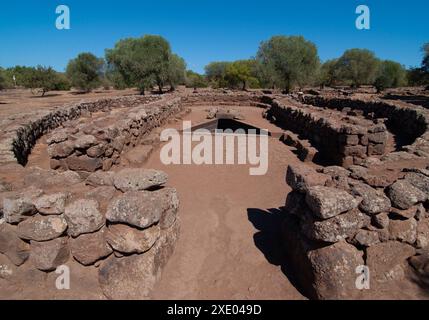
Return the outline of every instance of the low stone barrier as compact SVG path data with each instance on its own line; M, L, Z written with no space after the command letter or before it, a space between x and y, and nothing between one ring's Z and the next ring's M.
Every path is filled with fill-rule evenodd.
M366 157L374 155L382 155L385 153L388 136L386 127L382 121L373 122L362 119L353 119L353 117L343 117L338 114L328 113L308 106L300 105L296 105L291 101L282 101L273 99L267 117L283 128L294 132L304 139L308 139L311 143L319 152L320 158L325 162L345 166L349 166L355 164L360 164Z
M2 168L12 168L21 174L23 180L10 184L0 179L0 277L12 281L19 279L21 270L36 269L48 273L73 260L85 267L98 267L98 282L105 297L113 299L144 299L149 297L151 291L173 251L180 232L178 213L179 202L176 190L165 186L169 177L163 172L149 169L124 169L116 173L109 171L112 163L118 161L122 152L145 142L153 129L181 110L180 98L170 95L162 97L152 96L143 97L137 96L107 99L64 106L53 111L43 112L29 121L18 125L1 136L0 161ZM53 157L52 166L56 169L58 160L63 170L47 170L36 167L24 167L17 165L27 163L27 157L38 138L52 131L48 138L49 152ZM84 123L72 122L82 117L94 120ZM106 171L93 172L101 167ZM90 116L99 111L101 115ZM55 130L59 125L64 128Z
M119 164L121 158L121 154L135 147L142 142L142 140L150 134L151 130L159 126L167 119L182 110L180 98L175 98L171 99L163 99L135 107L127 108L120 112L116 111L113 115L109 115L89 121L76 127L72 126L68 126L60 130L56 130L52 135L48 136L48 152L51 159L51 169L72 170L84 174L102 169L105 171L109 170L113 164Z
M325 167L318 172L307 166L288 166L286 180L293 190L288 195L284 209L285 219L283 226L283 242L286 254L295 271L300 285L308 297L315 299L343 299L364 298L366 291L357 285L357 277L364 271L371 290L377 290L383 283L403 279L410 262L414 266L420 261L419 250L429 249L429 216L424 207L429 195L429 171L425 169L405 169L401 177L388 182L382 187L375 183L371 183L365 167L353 166L348 170L338 166Z

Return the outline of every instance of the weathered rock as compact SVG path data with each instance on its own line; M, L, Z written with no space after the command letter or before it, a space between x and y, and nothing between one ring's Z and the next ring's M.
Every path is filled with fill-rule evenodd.
M416 208L415 218L418 220L423 220L425 218L429 218L429 216L426 211L425 206L424 208L423 204L418 204Z
M384 213L376 214L378 215L373 216L374 224L379 228L386 228L389 226L389 222L390 220L388 215L385 211Z
M368 169L362 166L357 165L353 165L349 167L348 168L348 169L351 173L351 177L355 179L364 179L368 174Z
M62 192L46 195L38 198L33 202L38 212L47 215L59 215L64 213L65 207L66 202L69 197L69 193Z
M166 229L171 227L175 223L179 206L179 200L176 189L167 187L162 189L160 193L164 198L163 203L166 209L162 215L160 219L159 224L161 229Z
M356 268L364 264L362 253L353 246L345 242L336 242L338 243L318 249L309 251L307 255L313 269L314 280L313 285L316 289L316 298L321 299L352 299L359 295L359 291L356 287Z
M44 271L50 271L54 270L59 266L67 262L70 253L67 238L63 237L52 240L43 242L31 241L31 249L30 260L37 269Z
M372 276L376 281L383 282L397 279L403 277L403 272L401 273L402 266L405 264L407 259L415 254L415 249L411 246L407 244L394 241L380 243L366 248L366 261Z
M303 216L309 209L305 201L305 194L301 193L297 191L293 191L288 193L283 211L287 214L289 214L297 216Z
M355 198L348 193L344 191L338 189L320 186L316 186L314 187L310 187L306 195L306 202L309 207L315 215L323 219L330 218L342 213L353 209L357 207L359 203Z
M359 208L363 211L370 214L375 214L383 212L389 210L391 203L389 199L381 192L379 192L375 189L365 184L361 183L356 183L351 186L352 193L356 196L362 197L362 200L359 205Z
M69 156L73 153L74 149L73 143L69 141L66 141L61 143L49 145L48 150L48 155L52 158L65 158Z
M174 250L175 243L179 233L179 221L177 220L173 227L168 230L163 231L160 238L150 250L144 254L127 256L120 258L113 256L102 262L99 271L99 282L104 294L110 299L147 299L161 274L161 270L165 265Z
M134 164L141 164L145 162L149 157L153 150L153 147L149 145L141 145L143 146L138 146L132 149L125 154L124 155L125 159L129 161L129 163Z
M62 216L46 216L36 215L18 224L17 229L17 233L20 238L27 240L44 241L51 240L57 238L62 235L67 228L67 224L65 220Z
M390 236L392 240L397 240L403 242L409 243L410 244L414 244L416 240L417 232L417 224L416 219L412 218L407 220L391 220L389 224L389 228Z
M364 230L359 230L355 236L354 241L358 244L362 246L367 247L371 246L380 242L379 235L380 234L376 231Z
M98 172L91 173L85 181L86 185L97 186L113 186L113 180L115 173L113 172L107 171L109 172L98 171Z
M100 144L93 146L87 149L86 152L87 155L92 158L96 158L100 157L104 154L105 150L104 146Z
M43 194L43 190L33 188L29 188L20 192L14 192L10 193L10 195L3 198L3 212L6 222L14 224L22 221L33 215L37 212L34 203L35 199Z
M106 257L112 253L112 249L108 244L106 240L106 230L107 229L103 228L98 231L93 233L87 234L83 234L75 238L70 238L70 245L71 253L76 260L80 263L86 266L91 265L103 258Z
M369 217L365 215L358 210L354 209L346 213L321 221L316 221L308 215L302 225L302 229L305 235L310 239L332 243L338 242L347 238L352 238L364 224L369 222Z
M303 165L289 165L287 170L286 179L287 184L294 190L304 192L310 187L321 185L323 186L329 178L329 176L317 172L311 168L307 166Z
M79 199L67 206L66 205L64 216L67 222L68 226L68 234L74 237L76 237L81 234L90 233L99 230L105 223L105 219L103 215L99 210L99 205L97 201L90 199Z
M129 169L124 169L117 173L114 177L114 186L119 190L124 192L129 191L138 191L150 189L155 187L159 187L166 183L168 179L168 175L164 172L151 169L141 169L127 168Z
M417 248L427 248L429 245L429 219L425 218L418 222L417 228L417 232L416 243Z
M7 255L0 254L0 279L3 279L8 280L12 278L15 275L17 268L6 256Z
M389 211L390 211L391 216L395 218L403 218L407 219L414 218L416 214L417 208L418 207L412 207L408 209L404 210L399 209L391 207Z
M117 190L112 186L101 186L95 188L87 193L86 197L89 199L93 199L97 201L100 205L101 211L105 212L105 208L106 209L108 204L115 196L117 192Z
M155 191L143 191L139 192L135 191L127 192L113 199L109 205L107 210L106 217L109 221L129 224L141 228L145 228L159 221L164 213L168 210L172 208L172 204L165 201L168 197L169 190L162 189Z
M10 225L6 223L0 223L0 252L6 255L14 264L18 266L24 263L28 259L30 252L29 253L30 248L28 244L19 238L16 232L16 227Z
M47 138L47 144L50 145L55 143L59 143L63 142L67 140L69 135L65 130L57 130Z
M350 171L342 167L338 166L327 166L329 167L324 167L322 170L323 173L329 175L333 177L345 176L346 177L350 176Z
M409 172L411 173L407 173L404 177L405 180L418 189L422 191L427 195L425 196L429 196L429 177L421 173Z
M142 253L147 251L154 245L155 241L159 238L160 234L160 229L159 225L154 225L148 228L143 230L134 228L123 224L113 224L108 227L106 236L106 240L115 251L117 251L128 254L133 253Z
M72 155L74 156L70 156L66 159L66 163L69 169L75 171L79 171L94 172L102 167L102 160L98 158L91 158L86 155L78 156Z
M404 180L398 180L387 188L387 194L391 201L392 205L400 209L408 209L412 206L420 202L424 202L427 198L426 194L420 190L416 188L408 182Z
M97 139L92 135L80 135L74 142L74 148L79 149L87 149L97 144Z

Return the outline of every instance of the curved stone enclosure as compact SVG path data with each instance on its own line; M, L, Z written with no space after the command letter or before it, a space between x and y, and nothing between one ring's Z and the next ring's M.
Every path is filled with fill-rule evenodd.
M23 181L14 185L1 182L0 250L15 266L27 265L49 273L72 259L84 266L98 265L99 285L107 298L147 298L174 249L180 230L180 223L177 216L179 201L176 189L165 186L169 178L165 173L148 169L124 169L116 173L108 171L113 164L119 162L121 153L136 146L156 128L161 125L170 117L181 111L180 97L166 95L162 96L132 96L86 102L60 107L53 111L40 113L30 121L5 132L2 141L1 164L6 167L11 165L22 174ZM18 167L15 163L24 164L36 140L47 133L52 167L59 170L47 170L35 167ZM136 285L138 279L138 290L129 289ZM66 157L59 157L60 149ZM84 123L78 120L84 116ZM95 172L98 168L105 171ZM61 162L59 167L55 161Z
M19 167L23 182L13 186L0 181L0 250L16 267L29 263L35 268L49 272L73 259L84 266L98 266L98 283L106 297L123 299L148 297L162 270L171 255L180 232L180 221L178 217L179 198L175 189L164 185L169 181L165 173L148 169L124 169L118 172L109 171L113 165L119 163L126 152L142 144L152 143L151 131L189 106L207 105L216 106L254 106L264 108L262 115L284 130L283 141L298 148L299 157L308 163L318 156L331 165L320 166L316 171L313 165L289 166L285 179L293 191L288 194L285 206L282 240L290 266L295 268L297 281L308 297L320 299L364 298L365 291L356 287L356 278L363 266L369 269L374 287L403 278L410 262L417 270L422 250L429 249L429 217L427 213L429 190L429 154L428 111L420 107L379 100L359 100L308 95L294 96L215 92L186 95L132 96L78 103L43 112L22 123L15 123L2 132L0 139L0 164L4 170L17 164L25 165L32 148L39 138L46 135L52 170ZM392 148L392 136L396 139L396 147Z

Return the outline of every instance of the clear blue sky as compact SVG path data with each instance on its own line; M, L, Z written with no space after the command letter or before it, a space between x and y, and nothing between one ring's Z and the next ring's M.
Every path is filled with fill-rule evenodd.
M81 52L88 51L104 57L104 49L112 47L117 40L127 37L135 37L147 34L160 34L170 41L173 51L184 57L190 69L201 72L209 61L242 59L254 56L261 41L265 40L274 35L302 35L317 44L321 60L340 56L345 49L356 47L372 49L380 58L396 60L407 66L418 66L421 61L420 47L429 40L429 0L423 0L313 0L267 0L263 1L227 0L119 0L114 1L104 0L23 0L19 1L0 1L0 66L7 67L15 65L49 65L62 72L69 60ZM71 12L71 30L61 32L55 28L55 7L60 4L69 5ZM371 31L360 31L355 28L355 8L360 4L367 4L371 10Z

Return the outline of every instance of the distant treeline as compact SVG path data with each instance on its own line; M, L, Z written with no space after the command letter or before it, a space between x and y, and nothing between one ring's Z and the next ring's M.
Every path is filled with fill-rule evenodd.
M204 75L188 70L184 59L173 53L167 40L159 36L147 35L140 38L130 38L121 40L111 49L107 49L104 58L97 57L90 53L82 53L68 63L65 73L57 72L50 67L39 66L35 67L18 66L6 69L0 68L0 89L19 87L29 88L43 95L49 91L76 89L85 92L100 87L122 89L134 87L138 88L142 94L154 88L161 93L167 85L169 90L174 90L178 84L194 88L206 87L240 89L245 90L249 88L266 88L279 89L286 92L306 86L345 86L358 87L362 85L373 85L380 91L389 88L403 86L429 86L429 43L422 47L423 57L421 67L408 69L395 61L378 59L373 52L365 49L352 49L345 51L341 57L321 63L316 45L300 36L275 36L261 43L259 49L254 58L229 62L224 61L211 63L206 66Z

